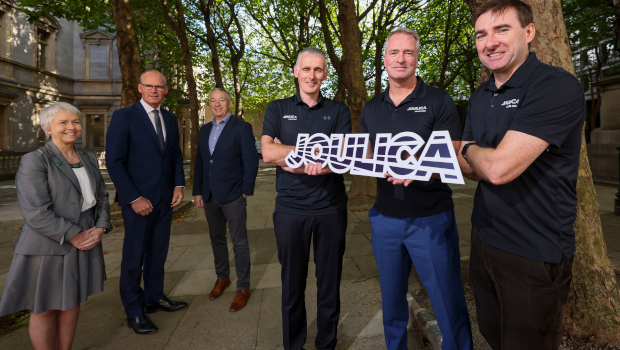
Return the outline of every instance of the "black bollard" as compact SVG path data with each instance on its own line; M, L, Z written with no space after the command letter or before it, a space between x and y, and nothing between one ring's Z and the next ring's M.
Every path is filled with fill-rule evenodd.
M614 208L614 214L618 216L620 216L620 185L619 183L618 191L616 194L616 196ZM618 150L619 154L619 170L620 168L620 146L617 146L616 149Z

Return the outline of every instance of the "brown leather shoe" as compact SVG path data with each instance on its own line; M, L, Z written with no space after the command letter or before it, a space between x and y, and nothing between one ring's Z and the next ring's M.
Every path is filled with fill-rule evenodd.
M240 290L242 289L238 290L230 308L230 312L233 312L238 311L244 308L247 304L248 300L250 296L250 291L248 290Z
M223 279L218 279L216 282L214 287L210 293L209 297L211 300L215 299L219 297L223 294L224 289L226 289L230 284L230 278L227 278Z

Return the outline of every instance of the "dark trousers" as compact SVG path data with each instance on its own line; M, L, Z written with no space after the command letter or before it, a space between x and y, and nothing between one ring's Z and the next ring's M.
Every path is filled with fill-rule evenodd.
M228 222L229 229L235 257L235 262L237 277L237 289L249 290L250 286L250 256L246 225L247 215L247 201L242 195L237 199L227 202L218 203L212 195L204 204L204 209L208 224L217 278L222 279L228 278L230 273L229 254L226 236L226 223Z
M135 317L143 314L145 304L156 302L165 296L163 292L164 282L164 269L169 247L172 210L169 203L160 202L154 206L154 210L148 216L141 216L135 213L130 205L123 206L122 211L125 227L125 237L123 247L120 281L120 295L127 317ZM144 277L144 290L140 287L141 277Z
M282 296L283 345L286 350L299 350L303 348L307 335L307 324L305 304L305 293L311 240L313 237L314 257L318 290L317 297L317 323L318 331L315 341L316 349L334 349L337 342L337 329L340 312L340 286L347 220L347 212L321 215L298 215L275 212L273 216L274 222L274 229L277 241L278 257L281 264Z
M407 325L409 318L409 310L406 296L408 289L409 277L413 264L430 298L443 338L443 350L472 350L473 345L468 311L462 285L460 263L459 238L453 209L426 217L399 218L382 215L373 207L368 214L373 228L372 239L372 246L379 272L382 298L383 320L386 345L389 350L407 350Z
M471 283L475 298L478 320L481 333L494 350L527 349L545 350L550 349L558 349L562 340L562 328L563 310L567 301L572 275L572 258L568 261L564 256L559 264L546 263L517 256L493 247L482 242L472 229L472 239L469 270Z

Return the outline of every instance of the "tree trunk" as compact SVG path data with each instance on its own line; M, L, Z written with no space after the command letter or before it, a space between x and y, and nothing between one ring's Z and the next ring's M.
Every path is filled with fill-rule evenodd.
M224 31L226 36L227 45L230 53L230 62L232 67L233 79L233 86L235 98L235 117L241 119L243 118L243 108L242 101L239 65L245 53L245 48L244 29L239 20L238 15L235 9L235 3L231 1L232 2L228 2L228 6L232 20ZM238 48L230 32L230 28L231 22L234 22L239 37L238 40ZM222 24L224 27L224 22L222 19Z
M231 61L233 76L234 93L235 99L235 117L241 119L243 118L243 109L242 104L241 87L239 73L239 66L238 68L239 62L237 61Z
M374 88L374 92L375 96L380 94L383 90L382 89L382 83L383 61L382 57L383 53L383 47L381 43L378 38L380 37L377 32L377 37L375 40L375 54L374 61L375 71Z
M573 278L564 320L564 330L572 339L579 340L593 335L598 345L616 345L620 343L620 292L613 269L609 260L606 246L603 236L597 201L584 138L582 136L582 143L577 184L577 193L578 203L576 220L574 224L576 235L576 251L573 266ZM542 62L555 66L561 67L575 75L574 68L560 0L525 0L533 9L536 36L532 43L532 50ZM481 0L467 0L470 8Z
M334 96L334 100L336 101L343 102L344 104L346 97L346 89L343 82L341 74L338 74L337 86L337 90Z
M347 91L346 98L350 110L353 132L360 132L360 120L362 110L368 98L363 71L363 66L361 36L356 11L355 0L338 0L338 6L339 12L337 16L341 35L342 55L340 67L344 85ZM367 195L376 195L376 180L368 181L368 178L357 176L353 176L350 192L350 194Z
M113 14L116 22L117 48L119 56L119 63L122 79L121 108L129 106L137 102L142 97L138 90L138 86L143 69L136 32L134 13L131 0L112 0Z
M213 0L210 0L205 4L204 0L200 0L199 7L203 15L204 23L207 30L206 38L206 42L211 52L211 59L214 76L215 83L217 88L224 88L223 83L220 65L219 53L218 52L217 41L212 24L211 19L213 4ZM192 164L192 170L193 168L193 162Z
M181 45L183 56L183 60L185 68L186 78L190 103L191 139L191 152L190 156L191 162L189 176L192 180L194 171L195 157L197 150L199 131L199 104L196 83L193 71L193 66L191 58L191 51L187 36L188 32L183 11L183 6L181 0L176 0L175 6L176 8L176 20L172 15L168 8L166 0L160 0L164 11L164 15L175 32Z

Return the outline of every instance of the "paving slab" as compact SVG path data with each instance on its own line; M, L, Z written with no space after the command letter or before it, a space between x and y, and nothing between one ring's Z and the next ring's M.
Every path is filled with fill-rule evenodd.
M207 231L201 232L201 234L188 234L184 232L188 229L184 227L179 225L179 229L175 233L175 235L171 235L170 240L170 247L178 247L183 246L187 247L192 246L206 245L210 245L210 239Z
M206 269L210 268L214 268L214 261L211 244L207 245L203 245L186 247L185 251L165 270L168 271L185 271ZM229 250L233 246L229 245Z
M371 256L363 256L353 257L352 259L362 274L363 278L379 278L379 272L376 263L374 255Z
M169 340L176 332L182 320L193 304L194 297L187 297L183 299L190 304L187 309L174 312L160 312L149 315L152 321L158 326L159 330L157 333L146 336L137 335L129 328L125 321L116 331L103 346L98 349L106 350L129 349L137 349L162 350L169 347Z
M372 232L372 227L370 223L363 223L359 222L361 223L349 223L347 229L347 234L360 234Z
M372 246L367 236L362 234L346 234L346 247L344 256L349 257L364 256L373 255Z
M208 294L194 297L190 306L183 316L176 330L165 346L165 350L210 349L254 349L256 345L261 306L262 290L256 290L251 294L248 304L244 309L233 313L229 312L230 300L223 295L215 300L209 300Z

